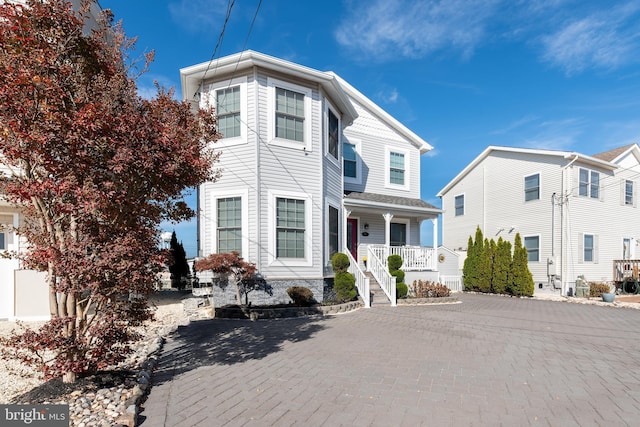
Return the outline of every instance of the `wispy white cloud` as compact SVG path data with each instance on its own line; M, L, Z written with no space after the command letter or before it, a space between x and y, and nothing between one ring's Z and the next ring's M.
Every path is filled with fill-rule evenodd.
M208 32L219 27L226 14L228 0L180 0L169 3L168 8L171 15L174 21L188 31L193 33L202 32Z
M584 134L584 130L586 123L581 118L566 118L566 119L543 121L527 129L526 135L518 146L540 149L559 150L572 150L576 148L580 141L580 137Z
M429 0L414 1L408 0L392 1L377 0L370 2L354 2L351 9L338 27L335 36L340 44L370 59L377 58L383 60L399 56L412 58L420 57L450 48L464 57L471 55L476 47L483 39L487 20L493 13L498 0L491 0L480 2L469 0L451 0L447 1Z
M569 21L549 34L540 38L544 50L543 55L544 60L564 70L566 74L570 75L578 73L590 68L610 70L637 61L637 54L640 49L640 35L637 28L640 23L640 6L637 1L614 8L592 11L589 15Z
M532 122L536 121L539 117L532 115L528 115L523 117L508 124L504 127L491 132L491 134L498 135L508 134L510 132L518 129Z

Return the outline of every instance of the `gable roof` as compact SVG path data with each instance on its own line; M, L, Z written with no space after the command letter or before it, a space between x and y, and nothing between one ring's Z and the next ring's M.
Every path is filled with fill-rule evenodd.
M230 75L255 67L262 68L293 76L316 83L325 91L343 115L342 119L346 125L350 125L358 115L349 98L334 75L297 64L251 50L247 50L236 54L223 57L213 61L206 62L180 69L182 91L184 100L193 100L200 91L203 80L210 79L218 75Z
M420 150L420 154L423 154L433 149L433 147L397 120L347 82L336 74L331 71L327 73L336 77L347 94L358 103L371 111L386 124L402 136L408 140Z
M633 143L625 146L619 147L615 149L593 155L593 157L609 162L615 163L620 158L635 149L636 153L636 157L640 157L640 148L637 144Z
M437 196L441 197L445 194L486 158L494 152L503 152L518 153L528 155L538 155L558 157L565 159L569 162L579 160L586 164L611 170L615 170L617 166L609 161L571 151L551 150L546 150L523 148L496 146L489 146L478 156L470 163L454 178L439 191Z

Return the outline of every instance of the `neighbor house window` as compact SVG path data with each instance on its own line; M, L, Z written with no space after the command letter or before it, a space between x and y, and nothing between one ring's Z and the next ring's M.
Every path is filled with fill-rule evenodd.
M349 143L343 143L343 160L344 176L348 178L357 178L357 162L356 145Z
M586 169L580 168L579 171L579 195L585 197L596 198L596 199L600 197L600 173Z
M304 95L305 94L278 87L275 89L276 109L275 115L276 121L275 134L276 138L280 138L302 142L304 141L305 108Z
M455 216L460 216L464 215L464 195L457 195L459 196L455 196L454 200L455 206Z
M240 103L240 86L230 87L231 88L221 89L216 91L216 110L218 122L218 131L222 134L224 138L240 137L241 108Z
M405 156L403 153L393 152L389 152L389 181L391 184L404 185L405 183Z
M631 259L631 238L623 238L623 259Z
M528 256L528 262L539 262L540 258L539 251L540 253L540 240L539 236L524 236L524 247L526 248Z
M629 180L625 180L625 184L624 201L625 205L634 205L634 182Z
M4 231L0 231L0 250L5 250L7 249L6 240L6 235Z
M591 234L583 234L583 262L595 262L595 235Z
M339 237L339 213L338 209L332 206L329 206L329 237L328 247L329 251L329 259L338 251Z
M305 201L301 200L284 198L276 198L276 256L279 258L305 258Z
M531 175L524 178L525 192L525 201L537 200L540 199L540 177L539 173L534 175Z
M241 197L229 197L227 198L221 198L217 199L217 253L228 253L233 251L242 252L242 220Z
M339 136L339 120L337 116L329 109L328 110L327 137L327 147L328 153L338 160Z
M407 243L407 224L401 223L390 223L390 246L405 246Z

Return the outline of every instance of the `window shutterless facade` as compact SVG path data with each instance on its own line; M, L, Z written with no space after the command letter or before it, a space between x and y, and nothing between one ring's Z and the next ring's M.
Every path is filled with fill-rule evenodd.
M241 137L241 113L240 90L240 85L228 88L220 89L216 91L216 110L218 121L218 131L226 138Z
M275 122L276 126L275 134L276 138L279 138L303 142L305 141L304 129L305 119L305 104L304 102L305 94L278 87L276 87L275 92L276 103L275 110Z
M305 258L305 201L285 198L276 198L276 258Z
M328 153L336 159L338 159L339 151L339 120L337 116L333 113L331 109L327 109L327 149Z
M600 175L598 172L582 168L579 168L579 195L581 196L593 198L597 199L600 198Z
M629 180L625 180L625 186L624 201L625 205L629 205L633 206L635 204L634 201L634 182Z
M217 251L220 253L227 253L236 251L242 254L242 205L240 197L230 197L226 198L221 198L217 199Z
M356 145L348 143L343 143L343 151L344 177L355 178L357 177L357 164Z
M404 185L405 183L405 156L403 153L393 152L393 151L389 153L389 181L391 184Z
M455 212L455 216L460 216L464 215L464 210L465 212L464 205L464 194L459 195L455 196L454 200Z
M528 262L539 262L540 258L540 236L525 236L523 240L524 240L523 244L527 251L528 257Z
M533 174L535 175L526 176L524 179L525 201L529 201L536 200L540 199L540 174Z

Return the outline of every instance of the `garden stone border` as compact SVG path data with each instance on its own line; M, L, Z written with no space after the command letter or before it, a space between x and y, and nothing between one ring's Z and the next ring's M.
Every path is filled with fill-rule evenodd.
M404 305L418 305L435 304L456 303L460 302L458 298L454 296L447 297L427 298L415 298L397 299L397 306Z
M214 318L241 319L248 319L252 320L265 319L291 318L317 315L322 316L348 312L356 310L363 307L363 303L359 300L341 304L333 305L309 307L294 307L272 308L232 307L218 307L214 308Z

